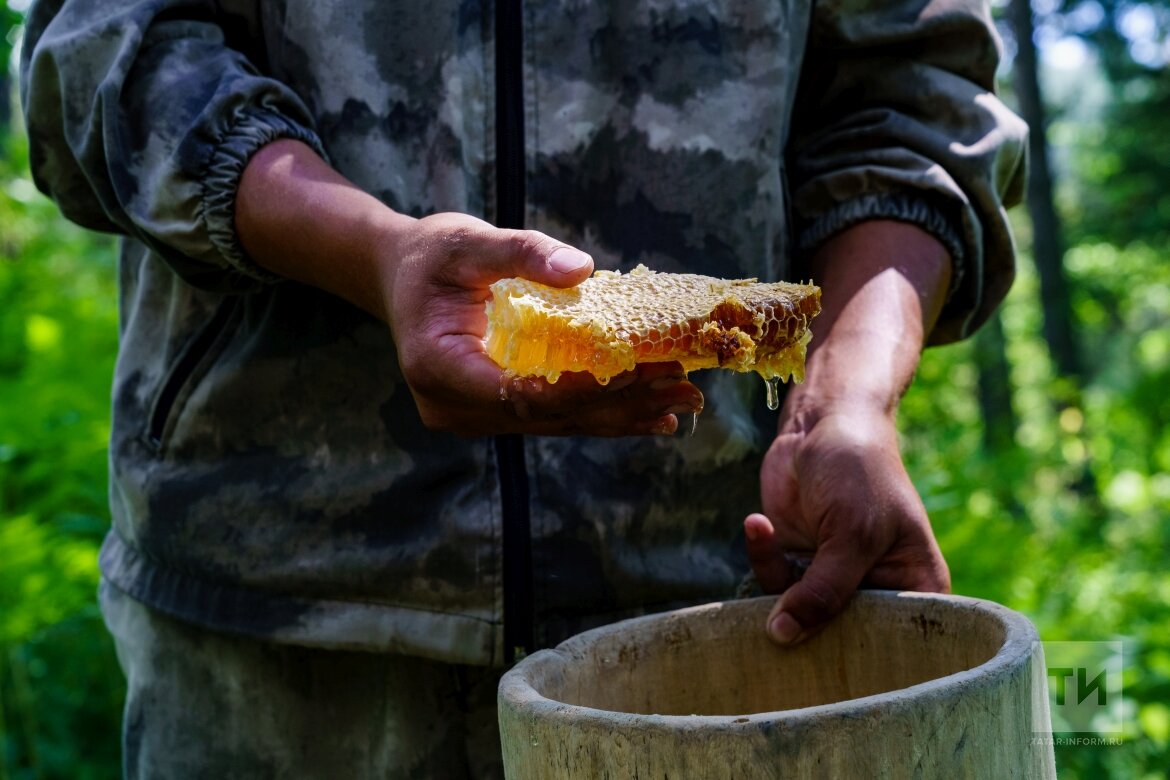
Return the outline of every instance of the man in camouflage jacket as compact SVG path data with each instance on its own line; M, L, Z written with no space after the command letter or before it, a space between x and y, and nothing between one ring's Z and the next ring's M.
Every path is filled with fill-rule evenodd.
M127 772L147 771L142 722L171 717L135 700L135 684L162 674L160 653L135 652L154 621L187 632L190 654L224 636L258 639L257 647L376 651L455 664L496 666L583 627L636 613L729 596L751 562L766 591L785 591L769 625L777 641L796 641L840 609L862 580L884 587L947 589L947 570L898 454L892 417L924 345L964 338L994 309L1012 281L1013 248L1003 208L1021 192L1024 126L992 94L998 47L987 4L978 0L704 0L341 2L44 0L31 7L22 62L22 93L36 181L75 222L121 235L121 345L114 386L110 484L114 525L101 554L106 608L138 609L135 619L109 617L131 682ZM523 387L501 401L499 371L481 352L483 290L498 277L521 275L565 287L593 270L638 265L725 277L812 278L825 288L805 385L790 394L778 421L765 409L760 381L713 371L686 380L675 365L645 367L602 389L585 376ZM702 405L706 406L694 437L673 436L678 416ZM798 583L785 551L818 551ZM180 675L195 702L203 675Z

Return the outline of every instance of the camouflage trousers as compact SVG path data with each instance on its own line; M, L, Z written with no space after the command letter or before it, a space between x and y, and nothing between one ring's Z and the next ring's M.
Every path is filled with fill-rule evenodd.
M126 778L216 778L502 778L495 696L501 670L449 665L412 657L289 646L205 631L150 610L104 581L100 591L101 608L129 686L123 724L123 765Z

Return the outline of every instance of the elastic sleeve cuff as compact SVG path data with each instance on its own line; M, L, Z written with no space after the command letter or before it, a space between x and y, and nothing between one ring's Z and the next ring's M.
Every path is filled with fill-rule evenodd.
M892 193L882 193L862 196L842 203L803 226L799 233L798 248L802 254L809 254L837 233L862 222L883 219L895 220L914 224L933 236L949 251L952 261L952 275L947 297L948 303L961 286L966 270L967 251L956 227L957 219L948 214L948 210L923 195Z
M243 277L239 282L270 284L283 281L282 277L259 266L247 254L240 243L235 225L235 208L240 179L249 160L260 148L278 139L298 140L310 146L324 159L328 159L318 135L276 112L261 110L246 114L230 127L213 151L202 178L202 219L210 241L229 267Z

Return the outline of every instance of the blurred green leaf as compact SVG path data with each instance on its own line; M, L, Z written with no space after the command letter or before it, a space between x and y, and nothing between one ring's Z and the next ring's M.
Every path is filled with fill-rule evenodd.
M95 236L65 222L28 179L24 138L0 133L0 688L0 778L106 778L119 776L118 733L123 686L111 643L96 608L97 549L109 523L106 492L106 444L109 433L109 387L117 341L115 246L109 238Z

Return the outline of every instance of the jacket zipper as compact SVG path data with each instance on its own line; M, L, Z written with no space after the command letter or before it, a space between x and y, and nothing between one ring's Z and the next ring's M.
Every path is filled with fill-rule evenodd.
M168 424L174 414L175 407L182 392L222 335L226 332L229 322L238 310L238 298L233 296L226 299L219 304L212 316L189 342L174 365L157 395L150 414L146 441L156 452L161 451Z
M503 620L504 662L510 664L523 658L533 647L532 557L528 475L526 471L523 436L502 434L494 439L502 504ZM502 228L524 229L525 184L523 73L523 0L497 0L495 11L496 170L497 225Z

